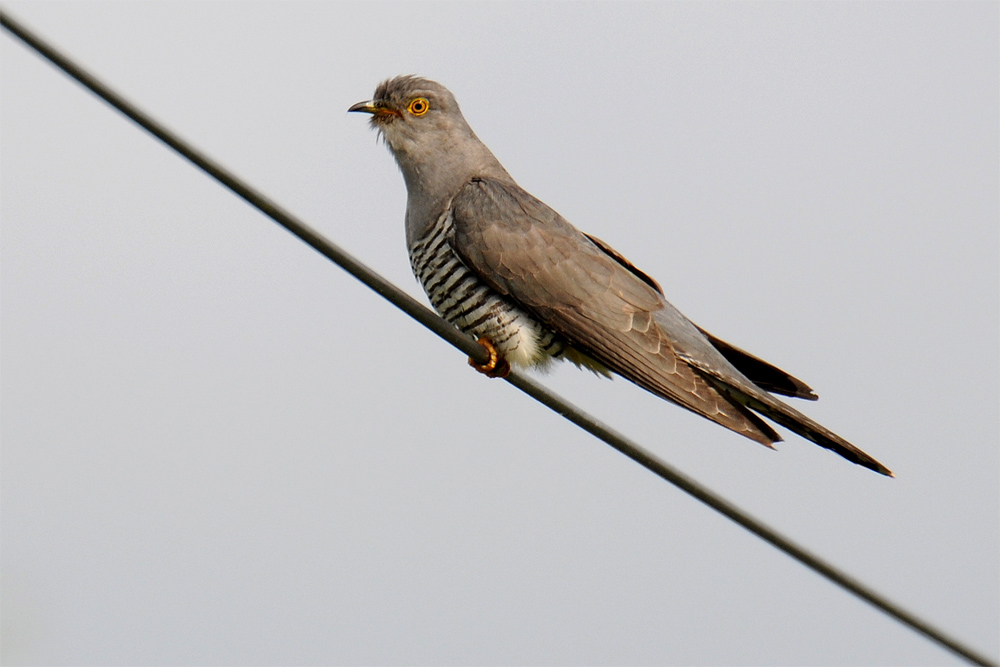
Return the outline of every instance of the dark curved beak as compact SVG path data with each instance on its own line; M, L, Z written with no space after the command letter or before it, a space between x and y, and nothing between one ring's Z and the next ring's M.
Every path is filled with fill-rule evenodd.
M372 114L375 121L379 121L388 117L400 117L401 113L387 106L384 102L372 101L366 101L355 104L348 109L348 112L362 112Z
M361 112L375 114L379 112L379 108L375 105L373 101L364 101L353 105L348 110L348 112Z

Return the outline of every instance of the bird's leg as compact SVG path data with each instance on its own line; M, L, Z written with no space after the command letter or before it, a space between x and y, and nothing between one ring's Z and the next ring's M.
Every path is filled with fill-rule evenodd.
M485 364L479 364L471 356L468 361L470 366L489 377L500 378L504 378L508 376L511 369L509 363L500 354L491 341L484 337L478 338L478 343L486 349L489 354L489 361Z

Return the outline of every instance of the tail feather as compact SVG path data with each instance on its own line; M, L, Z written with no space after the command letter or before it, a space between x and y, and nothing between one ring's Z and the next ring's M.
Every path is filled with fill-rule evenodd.
M830 450L850 461L884 475L894 477L893 473L888 468L860 449L810 418L763 391L750 389L746 391L709 374L704 374L706 378L721 393L737 403L764 416L822 447Z
M698 326L698 329L718 352L738 370L760 388L772 393L814 401L819 398L812 389L806 384L785 371L743 350L714 336Z

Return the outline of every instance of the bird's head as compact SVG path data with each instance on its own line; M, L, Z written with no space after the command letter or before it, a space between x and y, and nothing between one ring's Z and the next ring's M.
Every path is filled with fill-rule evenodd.
M372 126L377 129L395 157L407 184L410 207L416 210L431 209L452 196L473 177L489 177L510 180L509 176L487 147L478 139L464 118L452 93L439 83L415 76L400 76L382 82L376 89L373 99L353 105L348 111L370 113Z
M448 150L451 144L474 135L466 122L452 93L439 83L414 76L400 76L382 82L376 89L374 99L353 105L347 111L368 113L372 115L371 122L397 157L403 154Z

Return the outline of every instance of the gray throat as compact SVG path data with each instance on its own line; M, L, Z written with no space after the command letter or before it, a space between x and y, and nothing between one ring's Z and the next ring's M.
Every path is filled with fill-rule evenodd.
M491 178L512 183L514 181L492 153L470 130L468 135L456 141L454 136L447 137L445 141L429 147L433 151L426 151L426 146L412 145L403 150L392 150L407 187L406 235L408 247L412 248L415 243L426 234L444 212L450 202L473 177Z

